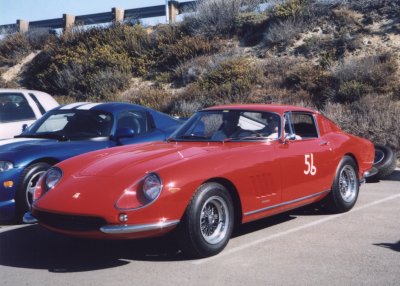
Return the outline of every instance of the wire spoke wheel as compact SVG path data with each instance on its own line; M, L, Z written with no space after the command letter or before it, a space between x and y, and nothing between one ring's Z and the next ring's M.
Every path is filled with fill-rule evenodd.
M40 178L46 171L44 170L36 173L31 177L27 185L26 190L26 202L28 207L30 208L32 204L33 200L33 195L37 184Z
M178 228L178 240L182 251L191 257L202 258L215 255L223 250L227 245L232 233L234 225L234 207L232 198L227 188L219 183L213 182L208 182L201 185L196 191L186 209L185 214Z
M226 237L229 223L229 210L225 201L221 197L217 196L213 196L208 199L204 204L201 210L200 217L200 223L201 233L203 237L208 243L212 244L216 244L223 240Z
M357 194L357 177L355 171L350 165L346 165L341 171L340 173L339 182L339 190L343 200L349 203L353 201Z
M331 211L335 213L339 213L346 212L353 208L358 198L360 184L358 174L358 167L356 161L352 157L348 156L344 156L338 166L332 186L331 192L324 200L324 205Z

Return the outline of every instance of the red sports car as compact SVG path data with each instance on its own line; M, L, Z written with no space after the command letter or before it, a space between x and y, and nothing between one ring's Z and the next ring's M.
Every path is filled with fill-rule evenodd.
M166 141L119 147L96 151L64 161L49 170L42 178L35 191L32 212L25 215L25 222L38 222L48 229L71 236L106 239L116 238L128 239L159 236L176 229L182 250L195 257L206 257L219 253L227 244L235 224L245 223L322 200L335 212L349 211L356 203L360 185L364 178L373 174L374 146L370 141L343 132L332 122L318 112L301 107L270 105L231 105L213 107L197 112Z

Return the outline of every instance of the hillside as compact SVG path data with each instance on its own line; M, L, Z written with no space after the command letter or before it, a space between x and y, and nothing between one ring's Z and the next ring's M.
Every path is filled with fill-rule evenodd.
M147 28L137 24L113 25L107 28L79 29L58 37L38 31L32 31L26 34L11 34L0 42L0 71L2 75L1 86L20 86L46 91L57 96L59 101L66 102L80 100L103 101L115 100L139 103L176 115L186 116L203 107L221 103L240 102L253 103L286 103L316 108L338 123L344 130L370 139L376 143L389 145L400 151L400 79L399 75L400 45L400 1L354 0L303 0L267 1L270 5L266 11L257 11L257 0L207 0L198 5L198 13L186 17L184 21L175 25L163 25ZM239 9L243 4L247 4L247 9Z

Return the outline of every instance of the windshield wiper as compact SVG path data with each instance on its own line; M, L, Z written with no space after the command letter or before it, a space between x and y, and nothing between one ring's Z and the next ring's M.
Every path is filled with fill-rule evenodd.
M179 138L182 139L207 139L207 137L206 136L191 134L187 135L183 135Z
M23 134L15 136L13 137L16 138L42 138L55 139L59 141L67 141L69 140L68 137L63 134L53 133L40 133L38 134Z

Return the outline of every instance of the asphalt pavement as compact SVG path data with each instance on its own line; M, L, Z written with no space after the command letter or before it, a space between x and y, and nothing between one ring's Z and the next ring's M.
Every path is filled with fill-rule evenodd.
M0 284L4 286L27 285L97 285L247 285L400 285L400 170L396 170L389 178L362 186L357 204L349 213L334 215L312 208L304 208L244 225L237 230L224 251L220 254L210 258L198 260L188 260L177 248L173 240L165 238L135 241L89 241L73 239L49 232L37 225L0 225Z

